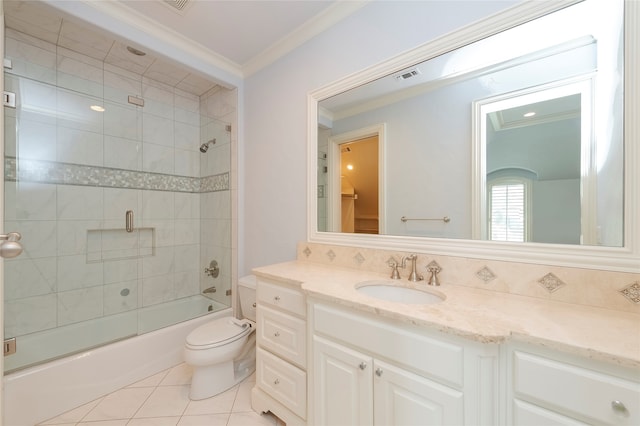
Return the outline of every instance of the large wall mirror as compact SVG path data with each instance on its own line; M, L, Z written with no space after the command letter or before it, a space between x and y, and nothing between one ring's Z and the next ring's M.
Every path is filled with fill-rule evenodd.
M637 5L632 1L587 0L560 2L528 2L312 93L309 99L309 240L437 253L635 271L640 270L638 203L638 130L631 117L638 117L638 91L637 62ZM373 156L357 150L374 140Z

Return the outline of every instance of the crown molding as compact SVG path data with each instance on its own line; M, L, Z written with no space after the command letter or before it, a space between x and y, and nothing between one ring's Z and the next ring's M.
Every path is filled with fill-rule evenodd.
M269 65L301 45L355 12L370 2L372 0L356 0L354 1L337 1L327 8L322 12L300 26L295 30L273 44L264 51L247 62L243 65L242 69L244 77L248 77L263 68Z
M213 51L170 28L162 25L136 10L116 0L101 1L89 0L77 0L72 2L64 0L42 0L55 8L88 22L112 33L134 40L147 48L153 49L159 54L184 63L201 62L208 71L201 69L205 74L224 86L237 85L237 81L233 82L220 80L220 76L211 75L211 66L233 76L230 80L241 80L267 66L361 8L372 0L337 1L319 14L303 24L242 66ZM114 27L123 25L154 40L156 46L170 46L174 54L167 54L165 49L148 45L137 37L127 36ZM105 17L112 21L110 24L104 22ZM188 58L197 58L197 60L184 61Z

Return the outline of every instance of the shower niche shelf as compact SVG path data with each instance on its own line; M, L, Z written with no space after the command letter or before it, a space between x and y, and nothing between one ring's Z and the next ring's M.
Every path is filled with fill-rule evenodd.
M140 228L135 228L132 232L128 232L124 229L91 229L87 230L87 263L92 263L132 259L154 256L156 247L155 228L151 227L144 227Z

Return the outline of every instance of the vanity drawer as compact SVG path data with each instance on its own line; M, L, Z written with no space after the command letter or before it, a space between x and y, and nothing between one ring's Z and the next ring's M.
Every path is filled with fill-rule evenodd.
M257 348L256 367L256 379L257 385L261 388L269 395L284 405L294 413L303 419L306 418L306 401L307 397L306 380L306 373L302 370L284 361L261 348Z
M300 316L302 317L306 317L306 309L304 295L301 291L280 285L271 283L259 278L257 286L257 297L258 303L265 303Z
M587 418L601 424L630 425L640 425L640 383L627 380L597 371L558 361L525 352L513 351L513 388L516 397L576 418Z
M530 425L561 426L588 426L588 424L576 420L572 418L561 415L553 411L548 410L536 405L515 399L513 400L513 425Z
M258 344L268 349L274 353L304 368L306 364L306 322L303 320L267 307L261 306L257 314L257 322Z
M462 388L463 384L464 362L464 351L461 345L439 338L434 338L404 324L397 326L368 317L361 314L356 315L338 308L321 304L314 304L313 310L314 320L314 331L339 340L358 349L363 349L371 353L375 356L384 357L419 374L456 388Z

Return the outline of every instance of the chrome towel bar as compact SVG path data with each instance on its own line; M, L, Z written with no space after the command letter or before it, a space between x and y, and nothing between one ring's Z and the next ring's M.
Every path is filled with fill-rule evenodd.
M407 218L406 216L402 216L401 219L402 222L413 221L443 221L444 223L448 223L452 220L447 216L445 216L441 218Z

